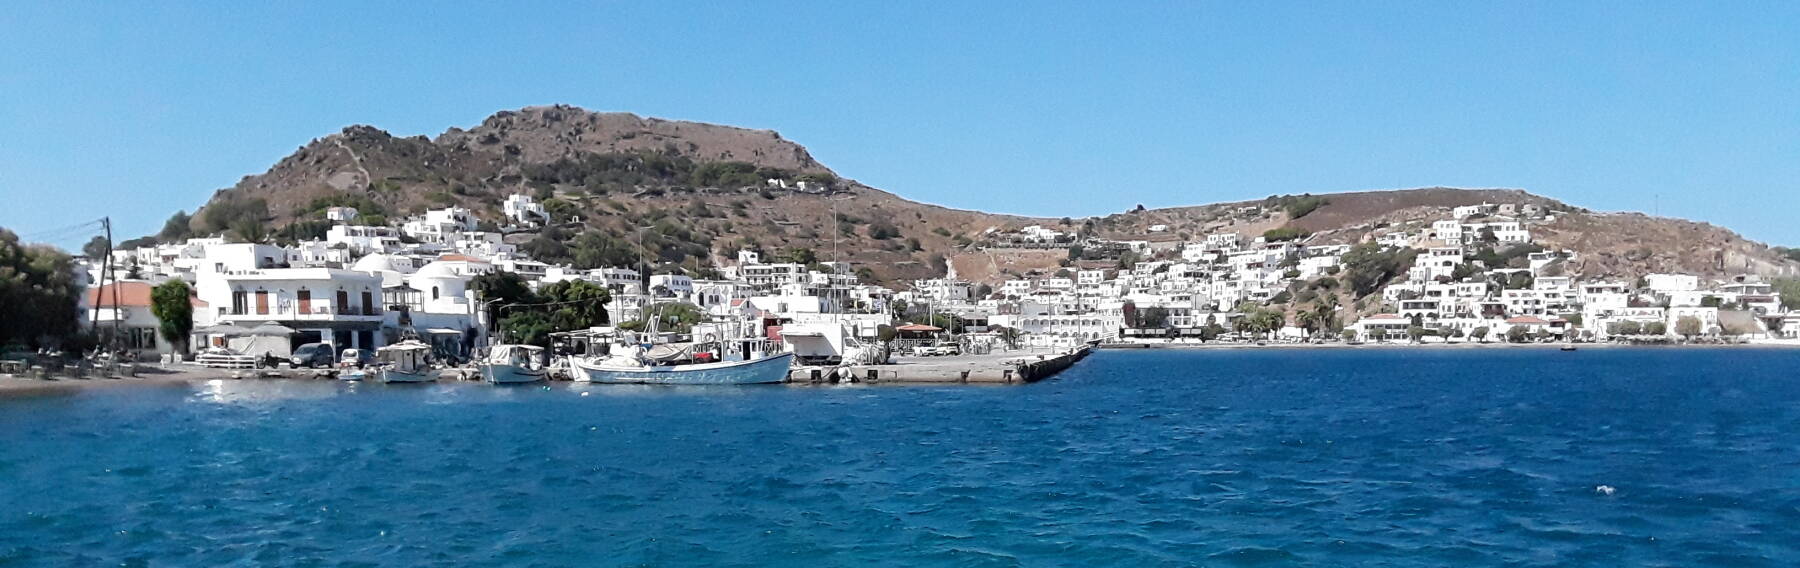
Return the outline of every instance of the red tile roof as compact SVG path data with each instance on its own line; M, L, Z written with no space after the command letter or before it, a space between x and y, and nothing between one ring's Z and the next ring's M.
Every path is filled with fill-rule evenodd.
M146 282L128 281L88 289L86 296L87 305L94 307L114 307L114 289L117 288L117 298L119 306L128 307L149 307L151 303L151 292L155 285ZM192 305L199 307L205 307L207 303L190 298Z

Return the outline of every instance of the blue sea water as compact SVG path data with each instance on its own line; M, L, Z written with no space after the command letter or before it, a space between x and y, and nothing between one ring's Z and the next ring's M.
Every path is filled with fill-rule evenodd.
M417 386L349 385L323 381L225 381L195 389L103 389L66 397L0 401L0 566L119 566L315 565L324 566L851 565L1796 566L1800 557L1800 351L1750 349L1366 350L1105 351L1050 381L1027 386L678 388L584 385L508 388L458 383Z

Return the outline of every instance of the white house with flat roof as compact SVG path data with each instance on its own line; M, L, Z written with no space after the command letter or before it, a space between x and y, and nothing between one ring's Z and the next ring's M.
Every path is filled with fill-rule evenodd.
M327 268L271 268L202 273L196 280L196 296L208 306L194 315L197 327L226 322L239 327L251 328L264 323L275 323L297 330L292 343L325 342L337 348L376 348L382 344L378 332L384 316L381 276L364 272Z

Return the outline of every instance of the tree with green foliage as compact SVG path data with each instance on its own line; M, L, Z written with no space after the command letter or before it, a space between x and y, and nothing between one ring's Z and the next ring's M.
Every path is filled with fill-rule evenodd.
M267 235L263 224L270 215L266 200L259 198L232 198L209 203L201 212L202 223L207 232L221 232L230 231L237 234L238 238L253 242L252 238L259 238Z
M70 256L55 248L45 245L25 245L10 231L0 227L0 346L18 344L30 347L52 347L77 348L79 340L78 303L81 292L76 277L77 268Z
M83 256L89 260L98 261L104 260L111 253L110 244L105 236L94 236L82 246L82 250Z
M516 273L507 271L497 271L478 275L471 280L469 288L477 292L478 301L495 306L489 308L490 320L497 310L497 306L528 304L538 303L538 299L523 278Z
M1359 298L1379 290L1381 286L1410 269L1417 254L1416 250L1409 248L1397 248L1385 247L1375 242L1364 242L1353 247L1341 257L1340 264L1343 268L1341 280L1351 288Z
M551 327L558 331L570 331L605 325L610 322L606 306L611 300L610 291L604 286L583 280L566 280L545 285L537 293L545 307Z
M658 332L688 333L694 324L706 321L706 313L697 306L688 303L674 302L657 304L653 310ZM619 324L619 328L637 331L644 331L649 329L650 320L646 318Z
M571 249L574 268L584 269L636 266L640 261L640 253L633 244L611 236L599 230L587 230L576 238Z
M569 247L552 236L546 231L519 245L519 250L525 253L535 260L548 263L558 263L575 261ZM594 268L608 265L585 266L580 262L573 262L577 268Z
M1116 268L1120 270L1131 270L1140 260L1140 255L1134 251L1127 250L1120 253L1117 260Z
M1781 304L1784 309L1791 311L1800 310L1800 278L1790 277L1774 278L1771 282L1773 289L1779 295Z
M1311 231L1287 226L1266 230L1262 235L1266 242L1279 242L1303 239L1311 235Z
M1511 343L1523 343L1528 336L1528 332L1524 326L1515 326L1508 329L1505 335L1506 340Z
M1470 337L1481 343L1485 343L1487 337L1490 333L1490 328L1485 326L1477 327L1470 332Z
M161 242L173 243L182 241L192 236L192 218L184 211L178 211L166 220L162 228L156 236Z
M1320 207L1330 203L1326 198L1308 195L1288 196L1283 204L1283 208L1288 215L1290 219L1298 219L1306 216Z
M1316 313L1308 310L1303 310L1296 313L1295 318L1295 325L1303 329L1309 337L1314 333L1319 330L1321 326Z
M1355 342L1358 337L1357 331L1352 328L1347 328L1340 331L1340 336L1344 342Z
M1209 317L1209 321L1200 328L1200 338L1202 342L1207 342L1215 340L1227 332L1226 328L1214 321Z
M1019 346L1019 341L1021 334L1020 329L1004 326L994 326L990 331L995 331L997 335L1008 348L1016 350Z
M1158 307L1150 307L1135 311L1136 319L1136 325L1133 327L1152 329L1159 329L1166 328L1168 324L1169 312L1166 308Z
M1702 334L1704 330L1702 322L1696 316L1682 316L1677 319L1675 329L1675 333L1690 340Z
M1407 328L1407 335L1412 343L1421 343L1423 338L1427 336L1429 330L1419 325L1412 325Z
M1259 308L1247 311L1242 319L1245 320L1247 330L1253 333L1266 336L1280 330L1286 323L1285 314L1277 310Z
M777 260L781 262L808 265L818 262L818 258L814 250L810 248L794 246L781 250L777 256Z
M261 243L267 241L269 234L265 223L261 218L242 217L233 221L229 227L229 234L239 242L248 243Z
M151 294L151 312L159 321L159 331L161 336L172 345L176 346L178 352L184 354L188 352L190 335L193 327L193 290L181 279L172 279L153 288Z
M1621 335L1630 336L1643 334L1645 331L1641 322L1626 320L1622 321L1613 322L1608 325L1608 333L1611 335Z

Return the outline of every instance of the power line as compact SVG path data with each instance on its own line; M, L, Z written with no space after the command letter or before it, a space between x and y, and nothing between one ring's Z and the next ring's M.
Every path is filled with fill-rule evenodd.
M97 233L105 223L105 219L98 219L68 226L41 230L25 233L20 233L21 238L41 241L48 240L58 240L70 238L82 233L91 232Z

